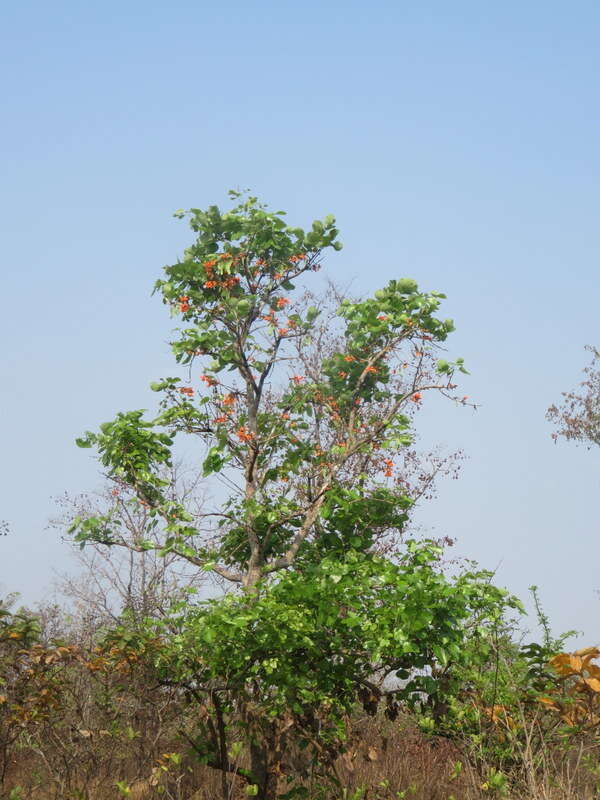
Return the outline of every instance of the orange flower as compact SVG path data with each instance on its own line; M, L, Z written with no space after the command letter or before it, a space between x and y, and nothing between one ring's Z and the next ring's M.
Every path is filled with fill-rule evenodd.
M355 361L355 360L354 356L350 355L347 355L343 357L346 362L351 362Z
M412 402L419 403L422 399L422 395L420 392L416 392L410 398Z
M280 280L282 277L283 279L283 273L279 272L273 275L273 278L276 280Z
M208 280L203 284L204 288L208 288L211 289L216 287L217 285L217 281L213 280Z
M291 302L288 299L284 298L278 298L276 302L276 305L278 309L282 309L283 308Z
M193 397L194 393L194 389L190 387L183 387L179 389L179 392L183 395L190 396L188 397Z
M204 262L203 266L209 270L217 264L217 259L214 259Z
M200 379L204 382L210 387L215 386L218 382L216 379L211 376L204 375L200 375Z
M281 419L284 420L289 420L290 418L290 414L287 412L285 412L281 414Z
M300 385L305 379L305 376L295 375L293 377L292 375L292 380L296 385Z
M384 314L380 315L376 318L380 321L386 321L388 318L388 316Z
M368 373L377 373L377 369L374 366L370 365L365 368L365 372Z
M216 424L223 424L227 422L228 421L228 417L223 415L223 416L216 417L213 421Z
M277 329L280 336L284 336L289 332L289 328L285 327Z
M228 406L232 406L236 403L236 399L234 395L231 393L229 393L223 397L222 401L223 405Z
M236 432L236 436L243 442L249 442L254 438L254 434L245 427L247 426L241 426Z
M348 374L347 372L343 371L339 371L337 376L343 379L347 378Z

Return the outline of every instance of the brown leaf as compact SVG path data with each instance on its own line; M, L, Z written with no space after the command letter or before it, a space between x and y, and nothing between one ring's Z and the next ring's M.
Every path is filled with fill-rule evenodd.
M289 718L284 719L281 728L281 732L285 732L286 731L294 725L294 719L291 717L287 717Z
M355 770L355 766L353 762L354 756L357 754L347 751L342 756L342 760L346 768L349 772L353 772Z
M369 747L367 751L367 756L366 756L369 761L375 761L379 760L379 755L377 750L373 747Z

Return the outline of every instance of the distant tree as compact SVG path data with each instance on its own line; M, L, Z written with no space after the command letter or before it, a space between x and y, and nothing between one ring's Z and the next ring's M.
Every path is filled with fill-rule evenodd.
M207 583L208 574L172 553L159 555L166 532L153 518L148 507L139 503L135 495L126 485L110 480L100 491L72 496L66 493L55 499L60 513L50 521L50 527L65 531L75 517L86 519L110 513L115 521L115 531L118 523L119 537L109 545L93 541L83 548L78 544L73 548L78 570L62 574L57 582L58 592L73 602L76 619L86 619L92 631L120 621L125 612L134 624L150 616L160 616L177 597L185 596L188 589ZM184 504L200 526L203 500L198 493L199 473L186 470L178 464L164 471L164 479L170 483L174 498ZM141 546L141 541L153 543L153 547Z
M552 405L547 412L547 419L557 426L552 438L556 439L560 436L589 446L600 445L600 352L594 346L585 347L592 355L591 363L584 370L585 379L580 383L578 390L563 393L563 402L559 405Z

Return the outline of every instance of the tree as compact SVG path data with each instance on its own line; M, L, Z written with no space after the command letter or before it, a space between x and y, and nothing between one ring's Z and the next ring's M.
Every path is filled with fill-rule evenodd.
M413 502L397 469L412 441L411 417L430 391L465 403L455 395L454 373L464 371L462 358L452 362L437 356L454 323L436 316L444 294L421 292L411 278L393 280L366 300L343 299L333 311L303 297L295 285L320 268L324 249L341 249L333 216L314 222L309 232L285 224L282 212L271 212L254 198L231 193L238 204L225 214L215 206L189 211L190 228L198 235L182 260L168 267L154 288L183 323L171 347L177 362L188 367L188 381L169 376L151 385L162 396L158 416L147 420L141 410L124 413L77 441L81 447L95 447L106 473L147 509L150 529L164 531L159 543L151 537L122 537L118 512L76 517L71 529L77 540L172 554L221 578L235 589L212 601L178 603L166 619L148 621L147 638L160 644L155 663L160 682L181 685L199 708L195 730L181 732L204 761L222 772L224 798L229 793L228 776L239 776L262 798L276 797L282 780L293 781L288 760L296 744L303 746L308 762L326 769L343 747L345 715L358 699L372 712L384 696L392 717L399 697L434 697L444 684L444 670L461 657L461 646L469 631L498 616L507 598L490 584L488 573L465 573L450 581L438 567L439 548L430 542L410 542L387 558L377 546L383 539L400 539ZM173 493L163 470L172 462L175 439L185 434L204 444L202 475L219 479L229 492L199 521ZM404 687L383 691L380 681L390 674L405 680ZM135 641L130 632L116 632L114 641ZM197 359L204 363L197 378Z
M556 425L557 429L553 435L554 440L559 436L589 445L600 445L600 351L588 345L585 349L592 353L592 359L590 365L584 369L585 378L580 384L580 391L563 393L563 402L561 406L552 405L547 412L547 418Z
M80 568L79 572L61 575L57 585L62 595L70 599L74 605L77 619L86 622L85 628L88 634L97 636L99 631L119 621L125 612L131 625L150 616L160 616L177 597L185 597L188 589L207 582L207 573L169 553L161 557L159 553L166 531L159 525L155 527L148 507L139 503L125 485L109 481L98 493L73 496L66 493L56 499L60 514L50 522L51 527L64 530L75 517L89 518L101 516L109 510L113 518L119 520L119 547L109 547L98 542L90 542L86 548L76 547L74 554ZM164 478L169 481L173 495L199 521L202 502L197 490L201 476L177 464L164 472ZM148 549L139 548L136 543L145 539L155 546Z

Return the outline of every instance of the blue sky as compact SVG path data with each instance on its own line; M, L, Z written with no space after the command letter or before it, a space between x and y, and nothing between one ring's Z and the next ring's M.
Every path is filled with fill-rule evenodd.
M148 382L168 371L169 316L149 291L163 264L173 262L190 240L187 229L170 215L177 208L225 202L228 187L248 187L300 225L332 211L338 218L345 249L328 260L329 275L363 293L400 275L415 277L424 288L447 292L446 312L458 325L448 350L464 357L470 370L464 391L481 404L477 412L436 404L423 413L419 427L425 440L464 449L469 458L460 480L443 484L438 501L422 509L420 520L434 532L458 537L457 551L499 571L497 580L522 595L536 582L556 630L580 628L587 643L599 642L599 453L551 441L544 409L579 381L586 343L599 343L598 214L600 195L600 106L598 92L600 8L595 2L407 3L171 2L42 3L25 1L3 9L0 61L4 117L0 138L3 159L0 224L3 271L0 378L2 448L0 517L10 521L11 535L0 540L0 585L32 601L45 597L55 572L70 568L69 553L54 531L45 530L57 494L94 488L99 482L96 463L73 445L74 437L124 409L149 406Z

